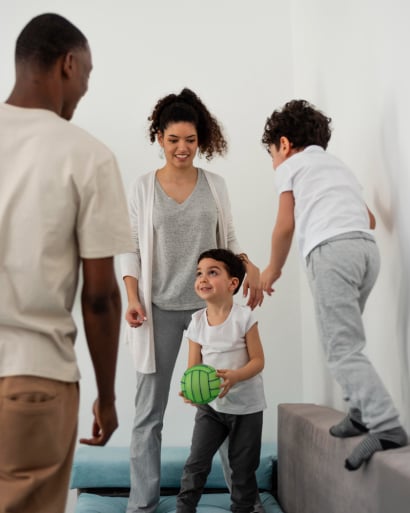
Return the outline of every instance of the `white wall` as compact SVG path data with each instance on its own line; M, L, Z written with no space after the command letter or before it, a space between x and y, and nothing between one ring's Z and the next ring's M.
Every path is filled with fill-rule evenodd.
M88 94L80 103L73 121L103 140L117 154L126 187L139 175L162 165L157 146L151 147L146 135L147 117L158 98L187 86L197 92L210 109L223 123L230 145L230 152L225 159L218 158L210 164L198 161L199 165L221 173L227 180L238 237L244 249L259 266L265 265L268 258L269 242L276 206L276 195L273 189L273 172L270 161L260 142L265 120L275 106L287 100L292 88L292 62L278 51L282 44L290 41L290 13L278 1L260 0L250 3L231 0L201 2L150 0L93 1L25 0L11 2L1 1L0 28L0 58L1 66L0 99L5 99L11 89L14 77L13 55L15 39L26 22L34 15L48 11L58 12L71 20L87 35L92 49L94 65ZM266 355L265 386L269 405L265 416L264 441L276 440L276 405L280 402L300 401L302 397L299 303L299 276L297 255L293 252L288 266L295 269L282 279L273 298L267 299L257 313ZM177 395L178 383L186 364L185 345L178 361L166 419L163 439L166 444L189 444L194 409L184 404ZM128 350L122 342L119 357L117 391L120 426L109 442L113 445L128 445L133 417L134 375L128 356ZM80 328L76 345L82 373L79 436L88 436L91 428L91 405L95 395L95 388L77 305L74 311ZM272 26L273 16L277 26Z
M363 186L367 203L374 212L378 222L375 234L380 247L382 262L381 273L367 305L364 317L368 340L367 352L383 379L402 415L403 423L410 429L409 335L410 233L408 228L410 188L409 179L410 149L409 107L410 71L407 65L410 37L407 24L410 13L410 4L404 0L378 1L365 0L340 2L324 0L294 0L292 4L294 83L295 96L309 99L332 117L334 130L329 150L345 160L355 172ZM322 364L322 353L317 343L310 293L303 276L301 283L303 350L303 380L304 400L342 406L340 392L330 379Z
M235 0L186 1L144 0L99 1L19 0L15 2L0 1L0 60L1 64L0 99L7 97L13 82L13 52L16 35L31 17L45 11L60 12L80 27L89 38L95 63L88 95L81 102L73 121L92 132L116 152L127 188L138 175L161 165L157 147L150 145L146 136L146 119L158 97L186 86L194 89L224 124L231 148L227 157L211 163L197 163L226 176L238 234L243 247L261 267L267 262L269 239L277 205L270 163L259 142L266 116L293 96L311 100L333 118L334 131L329 149L352 166L364 187L366 199L378 218L376 234L381 250L382 268L379 280L369 300L365 316L370 355L400 409L406 428L410 429L408 315L410 300L410 238L406 223L409 216L409 170L410 150L406 142L410 135L408 126L410 78L405 51L410 45L407 23L410 7L406 0L344 0L294 0L285 4L276 0L257 0L251 3ZM258 313L266 355L265 383L269 406L265 419L264 440L275 440L276 410L277 402L310 401L343 407L338 388L328 377L317 341L310 295L297 254L293 249L273 299L267 298ZM133 411L134 375L123 343L120 349L117 386L120 426L109 443L121 446L129 442ZM178 362L164 430L164 444L188 444L192 425L192 410L177 398L177 381L185 366L185 350ZM83 377L79 436L88 436L91 426L90 410L95 390L77 304L75 314L80 326L77 347Z

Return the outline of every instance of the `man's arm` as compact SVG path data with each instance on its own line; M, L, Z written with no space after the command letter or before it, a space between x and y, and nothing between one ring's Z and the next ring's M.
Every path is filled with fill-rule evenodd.
M92 438L79 440L80 442L90 445L103 445L107 442L118 425L115 403L115 379L121 311L121 300L113 265L113 257L97 259L83 259L82 263L83 273L83 285L81 297L83 318L87 342L95 374L98 396L93 406L94 419L92 431Z

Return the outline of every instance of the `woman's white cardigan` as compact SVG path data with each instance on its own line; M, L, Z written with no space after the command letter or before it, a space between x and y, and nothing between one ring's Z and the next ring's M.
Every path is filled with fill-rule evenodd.
M136 181L131 191L130 202L130 215L134 244L139 246L139 259L136 253L128 253L121 255L121 266L122 276L132 276L138 279L139 297L147 316L147 320L139 328L131 328L127 323L126 328L126 341L129 345L136 370L143 373L152 373L156 372L155 363L154 337L152 321L151 291L152 285L153 239L153 213L155 178L155 171L144 175ZM214 173L203 170L216 203L218 216L217 239L218 247L228 248L236 253L240 253L240 248L236 238L233 226L230 203L225 182L222 177Z

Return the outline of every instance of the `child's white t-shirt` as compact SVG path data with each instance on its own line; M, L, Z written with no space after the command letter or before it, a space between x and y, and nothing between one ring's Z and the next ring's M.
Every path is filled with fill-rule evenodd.
M277 167L275 174L275 181L278 194L287 191L292 191L295 199L295 232L299 248L303 257L307 256L312 249L325 240L335 236L354 231L371 232L369 225L369 218L365 202L362 197L361 187L353 174L345 164L319 146L313 145L293 155Z
M249 360L245 338L246 334L256 322L251 309L247 306L242 306L234 303L227 319L221 325L210 326L207 319L206 308L198 311L192 315L192 319L187 331L187 335L189 339L201 345L202 359L203 363L218 369L237 369L244 366ZM225 397L216 399L210 403L211 407L220 412L231 414L248 414L262 411L266 406L262 377L260 373L250 379L238 382L231 388Z

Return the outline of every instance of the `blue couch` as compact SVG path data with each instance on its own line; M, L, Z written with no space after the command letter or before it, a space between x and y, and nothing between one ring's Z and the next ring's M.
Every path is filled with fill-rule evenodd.
M72 471L71 488L78 489L78 499L75 513L125 513L127 504L130 483L129 472L129 449L124 447L97 447L81 446L76 452ZM189 452L189 447L163 447L162 452L161 479L161 496L159 505L156 513L171 513L175 511L176 494L179 488L182 469ZM230 511L230 497L227 491L218 454L214 460L213 466L206 485L206 493L204 493L198 506L198 513L224 513ZM261 454L261 462L257 472L257 478L262 502L266 513L283 513L273 495L276 479L276 458L272 445L263 444Z

